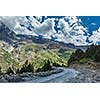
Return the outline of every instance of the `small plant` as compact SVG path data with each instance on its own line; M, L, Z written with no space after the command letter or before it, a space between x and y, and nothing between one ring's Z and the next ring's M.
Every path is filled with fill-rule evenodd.
M6 74L14 74L14 72L12 68L10 66L7 70Z
M46 60L44 65L42 69L44 71L51 70L52 68L50 60Z
M33 67L31 63L30 64L28 60L26 60L25 64L23 64L21 69L19 69L21 70L17 69L17 73L29 72L33 72Z
M0 65L0 74L2 74L1 67Z
M75 61L75 63L80 61L81 58L82 60L85 56L85 54L81 49L77 49L74 54L73 52L72 55L71 55L69 60L68 61L68 66L72 63L74 63Z

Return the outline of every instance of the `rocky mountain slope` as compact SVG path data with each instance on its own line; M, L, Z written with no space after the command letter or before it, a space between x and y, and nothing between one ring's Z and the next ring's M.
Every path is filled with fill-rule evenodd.
M15 32L7 27L5 24L1 23L0 30L0 38L1 58L1 62L0 64L1 68L1 72L6 73L10 67L10 71L13 70L14 72L15 73L24 68L29 68L24 70L24 71L30 69L29 67L31 67L31 69L34 69L34 72L41 71L41 70L45 70L47 69L45 64L50 64L49 66L67 66L67 58L68 60L72 52L74 52L74 50L69 47L74 45L66 44L61 42L53 41L48 39L42 38L38 36L29 35L21 34L15 34ZM67 57L64 56L67 55Z

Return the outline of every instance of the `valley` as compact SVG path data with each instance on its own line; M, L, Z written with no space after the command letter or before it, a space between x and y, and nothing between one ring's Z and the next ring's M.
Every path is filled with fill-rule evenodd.
M1 53L0 51L1 59L0 57L1 74L7 73L10 74L10 72L15 74L20 73L27 72L33 72L33 73L42 71L46 71L52 69L52 66L65 67L63 66L67 67L68 66L67 61L74 50L65 44L60 42L52 41L48 39L45 39L40 37L29 35L16 34L7 27L6 25L2 24L0 31L1 32L0 35L1 36L0 41Z
M39 83L83 83L81 82L90 83L95 83L100 82L100 46L98 45L92 44L88 42L85 42L85 37L82 39L76 35L74 38L73 34L77 34L78 30L80 35L80 30L75 26L74 25L76 22L71 25L74 28L71 28L68 32L67 34L67 30L65 31L63 23L57 29L61 28L61 32L64 32L64 36L62 33L55 33L53 29L52 22L51 20L47 20L47 22L42 24L32 17L11 17L12 21L13 19L13 24L10 22L11 20L6 19L6 17L0 17L0 83L17 82ZM85 31L85 27L77 26L82 28L81 32L83 35L83 31ZM70 34L72 36L69 36L69 32ZM60 40L63 39L64 41ZM17 25L16 23L17 20Z

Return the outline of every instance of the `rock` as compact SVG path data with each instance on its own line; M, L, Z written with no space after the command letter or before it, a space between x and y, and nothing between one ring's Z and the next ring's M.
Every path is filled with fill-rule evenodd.
M12 75L14 74L10 75L5 75L4 78L9 82L20 82L24 81L20 76L16 75Z
M1 78L0 79L0 83L7 83L8 81L3 77Z
M46 77L52 74L56 74L62 72L63 70L62 69L54 68L53 70L44 72L34 73L34 75L42 77Z

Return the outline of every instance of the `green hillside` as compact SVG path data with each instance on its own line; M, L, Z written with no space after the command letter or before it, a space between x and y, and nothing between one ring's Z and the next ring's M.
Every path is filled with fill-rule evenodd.
M15 70L19 67L19 63L15 60L14 59L11 55L11 54L4 50L5 49L0 48L0 64L1 70L4 74L6 72L9 67L11 67Z
M36 72L50 70L53 66L58 67L66 67L68 66L67 62L70 57L70 56L74 51L73 49L69 49L66 51L65 51L62 53L59 52L59 49L44 49L46 48L42 45L40 45L33 43L20 43L18 47L14 49L11 53L9 53L3 49L1 47L0 50L0 61L1 71L4 73L6 73L9 68L10 67L15 73L31 71L32 72Z

